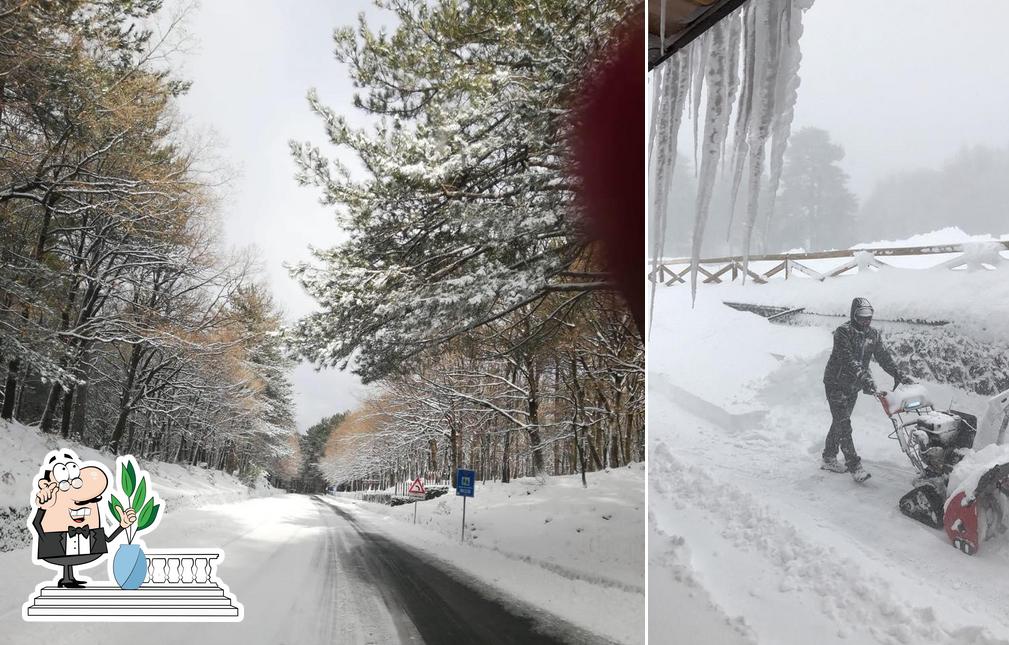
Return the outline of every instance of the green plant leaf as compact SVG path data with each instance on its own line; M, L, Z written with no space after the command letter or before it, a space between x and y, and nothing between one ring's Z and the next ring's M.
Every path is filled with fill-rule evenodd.
M139 527L141 529L145 529L151 526L154 522L158 514L160 506L159 504L155 504L151 510L149 517L146 518L146 522L140 524Z
M121 474L122 485L124 493L129 497L133 494L136 481L136 475L131 461L126 461Z
M132 506L135 511L139 512L146 500L146 480L142 477L138 485L132 502Z
M153 520L154 499L152 498L148 500L138 515L137 525L137 529L142 530L147 528L152 524Z
M109 508L113 515L117 521L121 521L121 517L120 510L122 507L122 505L118 499L113 495L111 495L111 498L108 503Z

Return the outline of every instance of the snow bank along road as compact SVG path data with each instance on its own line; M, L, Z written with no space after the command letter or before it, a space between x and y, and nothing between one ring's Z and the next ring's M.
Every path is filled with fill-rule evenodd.
M149 548L219 546L227 553L218 573L246 608L243 623L72 624L74 639L104 643L225 644L396 643L443 643L448 642L521 643L604 642L522 604L489 592L438 559L409 548L361 522L353 512L306 496L286 495L174 512L147 540ZM0 600L0 640L4 645L39 642L67 634L67 624L23 622L20 607L38 583L51 573L31 564L26 548L0 555L3 584ZM107 577L104 564L82 573L98 581Z
M700 291L696 308L691 309L688 290L658 290L649 364L650 518L649 567L651 634L676 634L686 642L753 643L783 645L851 643L875 644L1009 645L1009 539L1005 536L984 544L980 556L967 557L951 547L943 534L902 516L896 500L912 487L913 470L895 442L886 438L891 426L874 399L861 396L853 415L854 440L873 479L859 486L849 476L821 471L817 465L830 418L820 381L831 344L830 329L779 326L721 305L726 294L714 288ZM981 398L934 383L927 384L943 405L952 399L957 409L980 411ZM673 605L690 612L686 620L677 621ZM890 385L880 371L876 383Z

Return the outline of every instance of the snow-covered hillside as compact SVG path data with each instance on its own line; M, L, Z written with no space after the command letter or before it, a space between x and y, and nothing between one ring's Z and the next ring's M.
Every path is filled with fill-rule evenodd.
M114 469L115 457L73 441L67 441L56 435L41 433L38 428L0 421L0 552L30 545L30 535L26 527L33 482L38 473L40 462L50 450L60 447L70 447L83 459L99 461ZM207 504L218 504L276 493L263 479L251 488L238 479L224 472L161 462L141 460L140 465L154 477L159 495L171 510Z
M900 515L896 500L910 489L914 470L888 435L891 425L875 400L861 396L852 418L855 444L873 478L859 486L848 475L825 472L817 467L830 420L821 377L831 346L830 328L842 320L807 326L775 325L758 316L724 307L723 300L803 306L824 313L845 313L853 296L868 296L880 319L921 312L923 318L949 320L965 338L1009 340L1009 266L994 272L954 272L943 269L894 269L819 282L793 279L764 285L702 285L692 308L689 288L658 288L649 348L649 618L651 635L676 634L685 642L788 644L812 643L1009 643L1009 613L1006 608L1009 573L1009 536L984 544L980 556L968 557L951 548L943 534ZM978 414L985 398L942 383L926 382L936 400ZM877 383L888 388L891 381L876 367Z
M580 475L518 479L508 484L497 482L477 483L476 496L466 502L466 544L460 544L462 498L450 494L417 504L417 525L413 527L414 505L391 507L359 501L347 496L326 497L329 503L352 506L356 516L366 517L385 534L433 555L489 586L622 644L643 642L645 569L644 540L644 464L633 464L628 467L587 474L588 489L582 488Z

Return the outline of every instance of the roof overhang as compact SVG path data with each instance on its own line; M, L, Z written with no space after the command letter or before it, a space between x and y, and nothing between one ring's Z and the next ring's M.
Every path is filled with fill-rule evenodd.
M648 69L651 70L677 51L684 47L720 20L743 4L747 0L648 0Z

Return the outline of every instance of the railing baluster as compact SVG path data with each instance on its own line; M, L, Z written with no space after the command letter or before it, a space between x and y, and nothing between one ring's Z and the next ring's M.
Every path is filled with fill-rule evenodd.
M194 580L194 558L181 558L181 572L180 581L184 584L191 584Z
M166 582L167 576L166 567L165 569L166 562L165 558L160 556L153 556L151 560L153 564L153 569L152 582L159 584Z
M180 582L179 570L178 567L180 558L176 557L167 557L168 567L168 582L172 584L176 584Z

